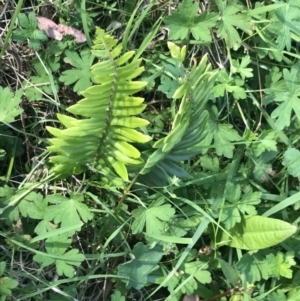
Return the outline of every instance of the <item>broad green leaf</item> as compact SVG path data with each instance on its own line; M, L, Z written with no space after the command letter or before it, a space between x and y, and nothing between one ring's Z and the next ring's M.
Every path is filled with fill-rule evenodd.
M224 38L228 43L230 48L236 50L240 47L241 43L241 39L238 32L235 28L238 28L249 34L253 33L252 32L252 28L251 19L247 13L241 12L245 7L234 4L230 1L216 0L216 3L219 9L220 13L218 28L218 36Z
M266 260L268 267L268 273L273 276L271 277L275 277L278 279L281 277L283 277L291 279L293 274L293 272L291 268L293 265L297 265L294 259L294 251L290 251L285 254L278 252L275 257L275 255L271 253L266 256Z
M47 196L46 200L50 203L54 203L54 205L47 207L44 218L50 221L54 221L56 224L60 223L62 228L73 225L75 223L80 223L80 221L86 222L91 219L93 215L90 210L83 202L83 195L72 195L68 198L55 194L56 195ZM67 233L69 237L74 234L76 230Z
M22 100L22 90L17 90L14 96L13 94L8 87L4 88L0 86L0 100L1 98L0 107L0 122L4 122L9 123L13 122L17 116L21 114L24 110L18 107Z
M290 148L286 150L283 156L283 160L282 163L287 169L289 174L295 177L300 177L300 152L298 149L292 148Z
M169 39L174 40L183 39L187 38L189 33L191 32L194 38L199 41L204 42L211 42L211 35L209 29L216 25L217 17L216 13L211 13L203 12L200 16L196 16L197 12L199 8L199 5L191 0L185 0L178 5L178 12L174 12L169 16L164 18L164 23L170 28L170 32Z
M147 276L156 268L158 263L161 259L163 255L163 251L161 246L157 245L154 247L147 246L140 242L133 247L132 253L132 260L123 264L119 264L118 269L118 276L120 276L128 279L126 286L128 289L132 287L139 290L146 285L147 281Z
M72 69L64 71L60 77L59 80L65 84L65 85L69 85L75 83L73 90L78 93L83 91L90 87L93 80L93 75L91 71L91 67L93 63L95 57L92 55L90 50L82 50L79 57L77 52L69 50L65 51L66 56L64 61L72 66L77 69Z
M283 69L283 75L284 79L285 87L283 91L274 91L274 101L279 102L279 106L272 112L271 117L277 119L275 124L279 130L281 130L290 125L292 110L294 112L299 122L300 120L300 97L299 99L300 93L300 64L298 63L292 66L290 71L287 69Z
M151 235L152 234L163 234L165 227L165 222L169 221L173 217L175 213L175 209L169 204L164 204L164 198L160 198L152 203L148 208L141 207L141 206L137 209L133 210L132 215L135 219L132 225L133 234L142 233L146 224L146 233Z
M219 241L229 246L241 249L250 250L257 250L266 248L280 243L295 233L298 227L283 221L276 219L259 216L245 216L243 222L239 224L236 224L234 228L228 230L228 234L223 231L222 236Z

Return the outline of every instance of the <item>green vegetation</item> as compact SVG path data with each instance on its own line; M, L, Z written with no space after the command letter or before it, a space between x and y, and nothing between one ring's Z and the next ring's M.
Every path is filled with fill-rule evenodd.
M298 226L300 219L300 133L300 2L296 0L256 1L252 0L174 1L88 1L83 0L27 1L23 0L14 7L13 1L1 7L0 100L0 300L99 300L118 301L149 300L300 301L300 244Z

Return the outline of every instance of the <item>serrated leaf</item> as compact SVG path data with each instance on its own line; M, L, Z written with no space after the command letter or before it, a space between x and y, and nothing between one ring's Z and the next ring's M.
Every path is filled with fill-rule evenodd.
M85 258L84 254L80 254L78 249L72 249L66 253L66 251L69 247L71 243L71 239L68 239L66 235L57 235L53 237L48 238L46 242L46 247L47 253L54 256L60 258L58 259L40 254L35 255L33 258L35 261L41 263L43 268L50 265L55 263L57 272L60 276L64 275L67 277L72 278L74 275L74 270L73 266L79 266Z
M271 277L276 277L278 280L281 276L283 277L291 279L293 274L293 272L291 268L293 265L297 265L294 259L294 252L290 251L289 251L285 254L284 254L280 252L277 253L276 256L273 254L269 254L266 256L266 260L268 267L268 273L273 276Z
M191 32L194 38L199 41L206 42L211 42L211 35L209 29L215 25L217 20L217 15L214 13L207 14L207 12L205 12L199 16L196 16L199 6L191 0L185 0L178 5L178 12L173 12L172 15L164 18L164 23L170 28L170 32L169 39L174 40L187 38L188 33Z
M42 195L39 193L32 192L26 196L20 203L18 207L19 210L23 217L29 217L32 219L36 219L40 221L38 223L34 230L36 234L41 235L46 233L56 228L56 225L54 225L44 218L45 213L48 207L48 202L47 198L44 199Z
M238 61L240 60L234 60L232 61L231 70L232 73L239 73L240 75L243 79L253 77L253 69L251 68L245 68L251 63L251 59L249 55L245 55L247 56L243 56L241 62Z
M224 96L226 91L229 93L233 94L234 98L237 99L245 99L246 97L245 89L243 88L244 82L243 80L238 78L239 77L232 77L225 71L227 70L222 69L218 74L218 84L214 86L213 90L214 92L215 97L222 97Z
M149 246L143 245L143 243L139 241L134 247L132 251L132 260L118 266L118 276L124 277L124 278L128 279L126 286L128 289L132 287L138 290L142 288L147 282L147 277L151 272L157 265L157 264L161 259L163 255L163 251L161 246L157 245L152 248Z
M85 260L85 256L83 254L79 253L79 249L73 249L69 251L62 255L60 260L56 260L56 267L58 275L62 276L63 274L67 277L72 278L74 275L74 269L72 265L78 266L82 263L81 262Z
M45 33L37 28L38 21L34 13L35 12L31 12L27 15L22 13L20 13L18 17L19 19L19 25L23 28L21 29L17 29L13 31L13 34L12 39L20 43L23 43L28 37L29 41L28 46L36 51L40 48L41 44L43 41L47 41L48 39Z
M268 266L265 259L265 256L263 256L262 251L259 251L251 255L250 253L244 254L237 264L236 266L238 270L243 276L248 283L254 283L261 280L262 279L267 280L269 277L268 270Z
M270 131L263 131L259 136L252 146L254 150L255 156L258 157L264 152L267 151L277 151L276 132L272 130L268 130Z
M277 47L280 52L285 48L289 51L291 50L291 38L293 33L300 37L300 32L299 25L300 27L299 17L300 9L295 6L286 5L285 7L279 8L275 12L276 19L272 23L269 28L269 30L276 34L277 38L276 43L277 41Z
M277 244L283 241L289 237L297 231L297 227L286 222L276 219L260 216L245 216L243 222L235 225L232 229L228 230L228 234L223 232L220 240L219 241L229 246L241 249L250 250L257 250L266 248Z
M292 148L288 148L285 152L283 156L283 159L282 164L286 167L289 174L295 177L300 177L300 152L298 149Z
M18 107L22 100L21 98L23 93L21 89L17 91L16 92L14 96L13 94L8 87L4 88L0 86L0 100L1 98L0 107L0 122L4 122L9 123L13 122L17 116L21 114L24 110Z
M240 185L235 185L231 182L227 182L225 189L224 196L228 202L222 210L222 214L220 220L224 222L225 228L229 230L229 229L233 228L236 224L241 222L243 214L247 213L249 215L255 215L257 214L256 210L254 206L260 203L261 192L254 192L250 191L246 193L241 197L241 189Z
M237 131L233 129L232 130L233 126L229 124L220 124L217 120L218 112L216 107L212 106L209 120L207 124L207 129L208 133L205 139L201 143L200 145L210 145L214 140L214 146L213 146L216 150L217 155L220 156L224 155L228 158L232 158L233 154L234 147L233 141L240 141L242 138L239 136ZM208 149L203 148L203 152L206 152Z
M220 11L220 20L218 26L218 36L224 38L228 43L230 47L236 50L240 47L241 43L241 39L238 32L235 28L236 27L244 31L249 34L251 34L252 30L251 18L245 13L241 11L245 8L244 7L233 4L227 1L220 0L216 0L216 3Z
M201 283L205 284L206 283L210 283L212 280L210 272L205 270L208 268L208 264L205 262L197 261L193 261L184 264L184 272L190 275L191 275Z
M211 158L209 156L205 155L201 157L200 158L201 166L205 169L210 171L217 172L219 171L219 161L217 157Z
M26 196L20 203L19 205L19 209L23 217L29 217L32 219L42 219L42 214L40 206L44 207L45 209L47 206L47 201L46 204L42 205L43 198L43 196L39 193L32 192Z
M66 50L65 52L66 56L64 60L67 63L76 68L77 69L72 69L64 71L60 77L59 80L67 85L75 83L73 90L78 93L83 91L90 87L93 80L93 76L91 71L91 67L93 63L95 57L92 55L90 50L82 50L79 57L78 53L74 51Z
M283 74L284 82L285 86L283 91L274 90L274 100L280 103L278 107L272 112L271 117L277 119L275 124L278 129L281 130L290 125L292 111L294 112L299 122L300 120L300 97L299 99L300 93L300 62L292 66L290 71L287 69L283 69Z
M45 214L45 219L50 221L53 220L56 224L61 223L61 228L73 225L75 223L80 223L81 220L85 222L91 219L93 215L88 207L83 203L82 204L83 199L83 195L73 195L72 194L70 198L66 198L59 195L50 195L52 196L47 196L46 200L50 203L54 203L54 205L47 207ZM69 236L73 235L75 232L75 230L67 233L66 235Z
M146 224L146 233L151 235L152 234L162 234L164 231L164 222L168 221L173 217L175 213L175 209L169 204L163 204L165 199L161 198L149 205L149 208L140 207L137 209L133 210L132 215L135 219L132 225L133 234L142 233Z

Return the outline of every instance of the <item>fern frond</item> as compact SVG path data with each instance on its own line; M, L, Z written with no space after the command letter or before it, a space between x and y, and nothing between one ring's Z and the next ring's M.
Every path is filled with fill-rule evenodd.
M120 56L122 47L115 39L98 28L92 52L100 61L91 67L96 84L81 93L84 98L66 110L76 116L82 116L82 119L65 115L58 114L58 118L64 129L50 127L46 128L55 138L48 139L51 144L47 149L57 154L50 158L50 162L54 163L53 172L57 174L69 174L82 171L87 166L92 169L97 169L106 174L113 171L124 180L128 179L126 165L136 165L142 163L141 154L131 143L146 143L152 138L137 131L136 129L147 125L149 121L136 117L147 107L143 102L143 98L131 96L143 89L148 83L131 80L140 75L144 70L140 67L141 60L128 62L134 54L133 50Z
M185 80L181 87L179 87L175 93L174 98L182 98L179 109L176 115L173 123L171 132L165 137L161 139L154 144L154 148L158 148L149 157L141 173L143 175L141 179L152 182L156 178L155 185L165 185L166 179L174 176L188 178L189 174L177 164L177 162L184 161L201 152L200 142L206 137L206 126L209 114L205 109L208 101L212 95L212 90L217 76L217 72L212 70L211 65L207 63L207 56L204 56L198 66L194 67L190 74ZM166 177L166 173L170 176Z

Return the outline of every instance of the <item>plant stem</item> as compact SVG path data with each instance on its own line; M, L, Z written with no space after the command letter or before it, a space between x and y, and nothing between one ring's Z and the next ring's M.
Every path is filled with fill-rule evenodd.
M5 38L1 49L0 56L0 63L3 55L6 50L6 49L8 45L9 40L11 37L14 25L15 22L21 10L21 8L23 4L23 0L19 0L17 6L13 15L8 29L7 34Z

